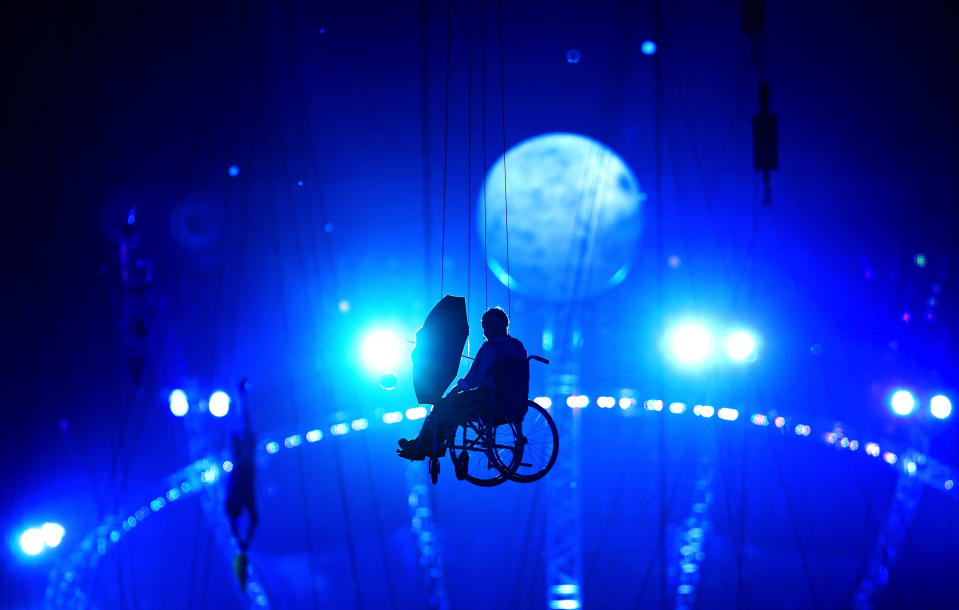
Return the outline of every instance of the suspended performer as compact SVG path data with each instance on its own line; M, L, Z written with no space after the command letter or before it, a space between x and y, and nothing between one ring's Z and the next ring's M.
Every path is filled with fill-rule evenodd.
M231 434L232 455L231 459L233 466L228 478L225 508L233 535L237 542L241 551L241 555L245 555L258 523L258 514L255 498L255 460L256 436L252 427L246 395L246 378L239 383L240 410L242 418L242 429ZM249 522L245 537L240 535L238 522L245 508Z
M524 416L528 399L529 369L526 350L521 342L508 334L509 319L505 311L497 306L487 310L482 317L482 328L486 339L467 374L457 382L453 389L434 406L431 412L425 419L419 434L413 439L399 439L398 456L412 460L421 460L429 456L443 456L450 431L465 420L475 409L487 407L498 410L509 419L519 420Z

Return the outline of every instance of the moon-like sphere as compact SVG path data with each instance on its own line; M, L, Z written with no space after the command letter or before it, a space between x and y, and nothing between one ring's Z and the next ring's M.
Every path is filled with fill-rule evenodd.
M596 295L622 282L629 272L641 230L640 207L645 198L634 175L623 159L608 147L588 137L570 133L549 133L533 137L515 145L490 168L478 200L477 210L479 233L485 240L488 265L498 279L512 289L543 300L560 301ZM507 223L509 270L507 274Z

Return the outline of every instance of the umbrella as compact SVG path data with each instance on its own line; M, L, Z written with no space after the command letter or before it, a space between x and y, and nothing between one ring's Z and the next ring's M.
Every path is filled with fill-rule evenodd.
M436 404L456 376L469 331L465 298L446 295L429 313L422 328L416 332L416 344L412 352L413 372L413 383L418 403L423 404Z

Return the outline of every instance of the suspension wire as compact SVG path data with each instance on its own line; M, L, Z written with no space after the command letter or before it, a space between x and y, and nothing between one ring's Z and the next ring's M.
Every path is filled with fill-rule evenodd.
M663 174L663 72L660 52L654 54L654 114L656 217L656 259L655 263L660 323L664 320L665 299L664 294L663 262L664 248L663 236L664 224ZM667 523L667 506L665 497L666 483L665 460L666 443L665 432L665 417L660 419L658 430L658 454L659 536L661 570L660 597L661 607L665 610L668 606L666 593L667 583L667 552L663 538ZM652 22L653 37L657 42L661 41L663 26L662 5L661 0L652 0L653 16ZM660 388L663 386L660 373Z
M467 242L467 272L466 279L467 297L466 301L467 319L469 321L469 311L471 299L471 206L472 189L471 184L471 154L472 140L471 135L472 127L472 34L473 0L469 0L467 24L468 35L467 54L467 185L466 210ZM470 354L469 335L467 339L466 354Z
M421 144L423 160L422 165L423 225L423 254L424 278L423 294L427 295L431 292L429 267L431 260L431 203L432 196L431 187L432 183L431 166L430 116L429 25L428 0L420 0L421 58L421 103L422 121Z
M483 222L483 231L484 253L483 263L484 273L484 310L489 307L488 298L488 279L489 275L487 225L487 184L486 180L487 164L487 123L486 119L487 101L486 72L486 48L485 41L486 37L485 24L486 19L485 0L480 0L480 15L481 68L482 96L481 108L482 128L482 164Z
M452 0L447 1L447 36L445 90L444 142L443 147L443 182L442 205L442 228L440 266L440 298L444 297L445 242L446 230L447 177L448 173L448 149L449 115L450 78L451 66L451 26Z
M497 0L498 18L499 65L500 79L501 122L503 146L504 201L505 242L506 246L506 271L507 279L506 283L507 295L507 315L511 316L511 289L512 277L510 273L509 240L508 213L507 174L507 147L506 132L505 99L504 56L503 11L503 0Z
M819 601L814 584L807 554L802 544L802 538L792 500L789 493L779 456L775 449L774 445L771 441L771 436L767 435L773 455L779 482L786 500L787 510L796 545L799 552L806 582L814 607L818 609L822 607Z
M256 61L256 100L265 131L264 144L264 166L266 171L267 197L274 259L277 269L276 275L281 302L280 313L285 338L291 336L287 310L284 275L280 249L280 241L278 227L278 211L273 194L272 161L270 153L270 128L263 99L265 74L269 69L268 64L269 58L267 50L265 25L261 32L261 54ZM310 574L314 573L314 558L311 521L307 504L306 485L304 473L302 453L297 452L298 471L304 518L309 570ZM300 429L300 420L299 407L294 388L292 404L295 428ZM310 589L314 608L319 608L319 603L315 589L311 584ZM352 540L348 538L352 549Z

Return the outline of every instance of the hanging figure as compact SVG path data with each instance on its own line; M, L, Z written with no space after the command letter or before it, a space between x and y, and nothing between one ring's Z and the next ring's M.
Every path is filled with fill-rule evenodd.
M255 500L255 460L256 436L252 428L246 394L246 378L239 383L240 410L242 421L242 429L231 434L232 455L231 460L233 465L227 484L226 502L225 506L232 533L241 551L234 560L234 567L241 585L245 590L248 562L246 553L258 523L258 513ZM240 535L238 522L245 508L249 522L245 536Z
M484 406L498 409L510 419L521 419L525 413L528 395L529 369L526 350L521 342L508 334L509 318L503 309L495 307L486 311L482 317L482 327L486 339L468 372L449 393L435 404L431 412L425 419L418 436L413 439L399 439L398 456L412 460L422 460L429 456L441 456L445 450L445 445L450 431L463 421L475 410Z

